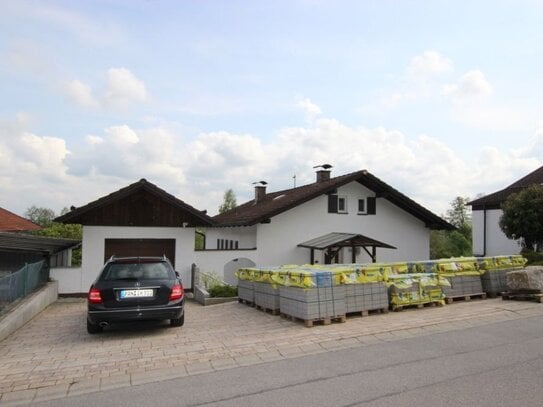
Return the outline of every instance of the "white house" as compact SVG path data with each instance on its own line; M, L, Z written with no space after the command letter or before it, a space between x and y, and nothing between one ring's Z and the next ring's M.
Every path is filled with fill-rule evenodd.
M543 184L543 166L534 171L505 188L501 190L477 199L468 203L472 208L472 221L473 253L477 256L490 256L508 254L516 254L520 252L521 246L519 241L507 238L500 228L499 223L502 214L501 205L511 194L519 192L523 189L531 185L538 184Z
M56 220L66 223L79 223L83 225L83 247L81 276L70 280L65 286L60 282L60 292L85 292L93 281L106 259L113 255L167 255L182 274L186 286L192 287L190 272L191 265L195 264L203 271L214 272L230 283L235 283L234 273L239 267L315 263L425 260L429 258L430 229L453 229L451 225L365 170L331 178L328 165L317 171L315 183L286 190L268 193L265 183L255 186L255 198L227 212L212 218L162 190L144 179L98 200L73 210ZM195 233L197 229L205 229L205 248L195 250Z

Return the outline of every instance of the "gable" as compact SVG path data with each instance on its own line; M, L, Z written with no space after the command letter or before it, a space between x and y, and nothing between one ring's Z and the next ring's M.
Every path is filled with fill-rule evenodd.
M2 208L0 208L0 231L7 232L35 231L41 229L41 227L28 220L13 213Z
M382 181L365 170L344 175L296 188L266 194L262 199L249 201L225 213L218 215L213 218L220 226L249 226L269 222L271 218L311 200L324 195L336 194L338 189L343 186L355 181L373 193L375 198L383 198L420 220L430 229L455 229L452 225ZM373 212L379 208L370 207ZM330 199L329 203L333 205Z
M183 227L208 226L213 224L212 220L203 212L196 209L162 190L144 179L138 182L88 204L80 208L73 208L72 211L56 219L56 221L66 223L76 223L84 225L105 226L130 226Z

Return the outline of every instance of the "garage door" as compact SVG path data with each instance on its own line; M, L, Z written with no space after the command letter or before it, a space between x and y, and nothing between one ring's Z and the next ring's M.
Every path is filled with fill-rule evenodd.
M105 239L105 255L104 262L113 255L118 256L159 256L166 255L173 265L175 266L175 239Z

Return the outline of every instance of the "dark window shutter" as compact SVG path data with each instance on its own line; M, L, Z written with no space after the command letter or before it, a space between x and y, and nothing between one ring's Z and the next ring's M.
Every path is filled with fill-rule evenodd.
M337 213L338 211L338 196L336 195L328 195L328 213Z
M376 213L376 198L374 197L368 197L367 200L367 214L370 215L375 215Z

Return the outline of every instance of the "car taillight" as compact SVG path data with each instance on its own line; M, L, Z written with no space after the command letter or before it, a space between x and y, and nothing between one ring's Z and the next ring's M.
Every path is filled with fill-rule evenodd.
M172 287L171 295L170 293L169 301L172 301L177 300L183 297L184 293L184 290L182 285L178 283Z
M96 288L91 288L89 292L88 299L89 303L98 304L103 302L101 296L100 290Z

